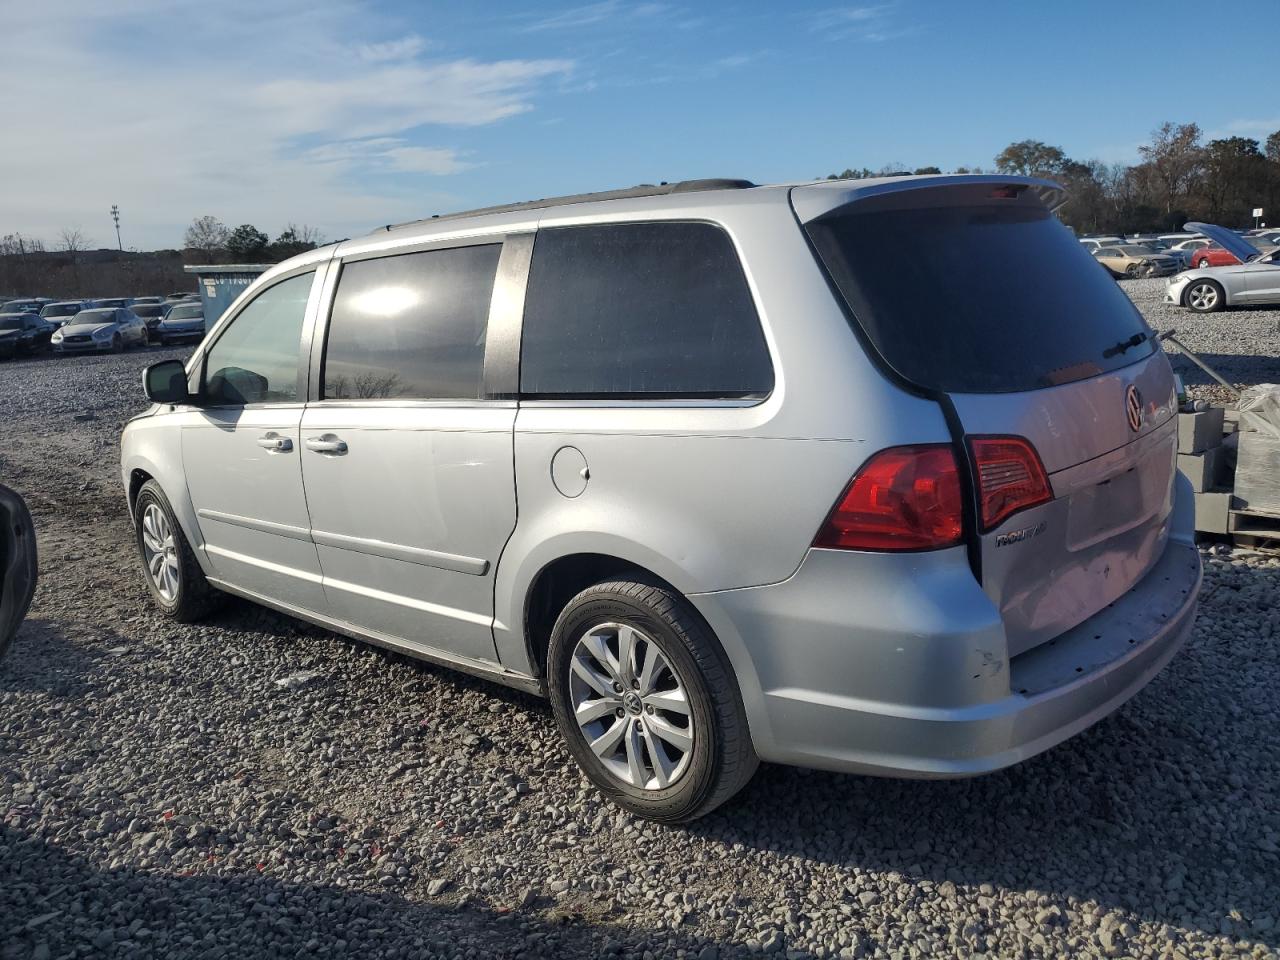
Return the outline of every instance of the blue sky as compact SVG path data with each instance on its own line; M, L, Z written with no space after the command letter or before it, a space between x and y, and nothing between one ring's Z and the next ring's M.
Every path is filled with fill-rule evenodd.
M273 235L289 221L316 225L331 239L366 231L377 223L532 197L703 176L740 176L763 182L808 178L849 167L989 165L1004 144L1029 137L1060 145L1074 158L1131 161L1150 130L1165 120L1198 122L1208 135L1264 136L1280 127L1280 102L1273 84L1258 81L1230 87L1212 72L1236 62L1233 78L1275 61L1276 0L1238 0L1230 5L1230 30L1213 41L1206 66L1190 64L1206 9L1201 2L934 2L902 0L871 4L599 2L558 4L241 0L0 0L8 50L23 50L24 70L8 70L0 120L11 141L0 157L0 234L18 230L55 246L61 228L78 228L100 245L114 240L107 209L119 203L126 247L176 246L192 217L211 213L231 225L250 221Z

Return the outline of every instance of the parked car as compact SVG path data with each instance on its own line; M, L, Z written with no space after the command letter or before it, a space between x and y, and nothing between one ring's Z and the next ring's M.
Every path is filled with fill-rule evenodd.
M48 302L40 311L39 316L52 325L55 329L63 324L82 310L85 305L84 301L75 300Z
M1232 231L1214 225L1197 223L1187 225L1201 229L1232 256L1233 264L1194 269L1174 276L1166 287L1165 302L1182 306L1199 313L1210 313L1232 306L1271 303L1280 303L1280 247L1263 252Z
M22 497L5 485L0 484L0 658L4 655L26 615L37 583L38 571L36 534L29 511Z
M146 370L149 410L124 428L120 462L145 582L159 611L179 621L199 620L225 591L397 650L548 696L572 756L603 793L636 814L667 822L696 818L732 796L763 760L910 778L968 776L1012 765L1089 726L1135 694L1166 665L1192 629L1201 574L1189 482L1174 471L1177 424L1174 372L1142 315L1052 216L1062 190L1043 180L985 175L887 178L759 188L736 181L680 183L433 218L308 252L271 268L245 289L186 363L169 359Z
M207 331L202 304L181 302L171 306L167 313L158 326L156 336L160 343L167 345L182 340L202 339Z
M153 341L157 339L159 325L170 310L170 305L160 302L146 302L144 303L135 303L130 309L138 316L143 319L147 329L149 339Z
M1180 261L1174 257L1160 253L1145 246L1128 244L1116 246L1102 247L1094 252L1095 258L1114 275L1132 278L1172 275L1180 268Z
M1088 252L1093 253L1105 246L1111 246L1127 243L1123 237L1113 236L1102 236L1100 237L1090 237L1080 238L1079 242Z
M142 304L163 304L165 301L165 297L157 296L143 296L132 298L130 306Z
M52 328L35 313L30 312L0 313L0 358L11 358L19 354L31 354L49 348L51 332Z
M0 305L0 313L34 313L39 314L42 308L48 303L53 301L49 298L26 298L22 299L12 299Z
M168 302L173 302L185 300L193 298L198 298L199 294L195 292L172 292L166 296L165 300Z
M1200 249L1192 254L1191 259L1192 265L1197 268L1235 265L1246 261L1219 242ZM1268 253L1276 248L1276 245L1253 237L1244 237L1233 231L1224 231L1245 245L1240 250L1250 250L1249 259L1258 253Z
M104 308L128 308L133 302L132 298L125 297L97 298L93 303L93 307Z
M143 320L127 308L99 308L84 309L70 321L52 334L52 345L55 352L110 351L118 352L131 346L144 346L147 342L147 329Z

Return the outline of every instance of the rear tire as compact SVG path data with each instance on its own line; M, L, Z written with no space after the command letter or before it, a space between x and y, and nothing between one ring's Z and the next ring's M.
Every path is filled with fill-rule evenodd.
M1206 268L1210 266L1210 260L1203 258L1195 262L1195 267L1201 269Z
M144 578L154 601L164 615L178 622L194 622L204 617L217 606L222 597L207 581L163 491L155 480L148 480L141 487L134 506L135 537ZM166 576L158 572L167 568Z
M555 718L573 756L590 781L612 802L641 817L663 823L685 823L708 813L745 787L758 767L736 681L724 650L687 600L663 583L640 579L603 582L583 590L566 605L553 629L548 652L548 686ZM620 658L623 632L635 640L631 658ZM594 642L606 661L593 659L584 653ZM594 684L583 680L583 662L593 669ZM647 681L650 663L659 663ZM579 723L578 716L592 716L596 718ZM686 749L675 745L682 740L691 743ZM603 664L611 657L616 671ZM669 712L663 702L677 706Z

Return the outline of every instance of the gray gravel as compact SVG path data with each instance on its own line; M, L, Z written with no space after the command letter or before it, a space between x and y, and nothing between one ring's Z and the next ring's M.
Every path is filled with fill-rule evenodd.
M1232 310L1200 316L1182 308L1163 303L1166 280L1154 278L1119 282L1157 332L1176 329L1178 338L1216 369L1224 378L1238 387L1264 382L1280 382L1280 308ZM1220 402L1228 401L1230 396L1200 369L1179 355L1175 348L1169 347L1170 356L1193 396Z
M139 403L141 367L173 351L0 364L0 476L28 496L39 529L43 578L28 622L0 667L0 958L337 956L384 957L736 957L1097 956L1174 957L1275 956L1280 943L1280 656L1280 560L1250 553L1208 554L1201 617L1188 649L1136 700L1082 735L1015 769L971 781L898 782L767 767L737 800L688 828L644 824L601 802L572 765L540 701L357 644L252 606L233 602L213 622L185 628L161 620L150 607L137 569L115 470L119 428ZM1277 311L1152 320L1178 329L1242 380L1275 367ZM1148 311L1157 282L1125 284Z

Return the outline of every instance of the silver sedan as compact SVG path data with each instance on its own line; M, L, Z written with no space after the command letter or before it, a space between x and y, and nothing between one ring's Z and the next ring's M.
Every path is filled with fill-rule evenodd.
M1212 224L1188 223L1185 228L1200 232L1215 241L1242 261L1234 265L1200 268L1182 272L1171 278L1166 289L1165 302L1179 305L1199 313L1215 312L1229 306L1280 303L1280 249L1262 252L1233 231Z

